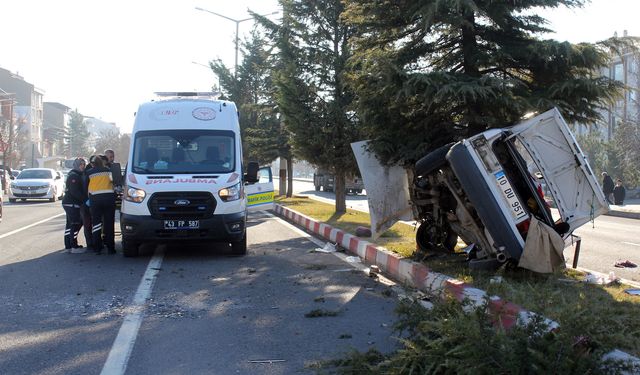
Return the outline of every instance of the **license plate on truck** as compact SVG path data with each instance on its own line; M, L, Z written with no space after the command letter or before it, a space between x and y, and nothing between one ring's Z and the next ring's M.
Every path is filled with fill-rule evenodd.
M519 200L515 192L505 174L504 171L499 171L494 173L499 187L503 195L506 200L511 213L517 224L527 219L528 215L523 206Z
M199 220L164 220L164 229L171 230L180 230L199 229Z

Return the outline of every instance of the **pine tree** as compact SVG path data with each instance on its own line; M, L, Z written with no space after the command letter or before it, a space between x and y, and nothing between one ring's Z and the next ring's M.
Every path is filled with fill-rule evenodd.
M84 117L76 109L70 113L69 128L67 136L69 151L69 155L72 157L80 156L81 157L87 157L94 151L89 148L88 143L90 134L84 122Z
M243 43L243 62L238 68L237 78L220 60L212 62L211 67L214 73L218 75L223 94L238 105L240 114L240 124L242 135L245 162L250 160L254 160L266 165L279 157L286 158L291 166L292 162L291 148L288 142L288 133L283 127L280 113L275 101L275 86L272 79L273 65L271 49L258 31L254 30L249 39ZM287 195L292 196L291 179Z
M598 111L617 96L621 84L599 76L598 69L606 64L608 48L619 42L611 40L597 44L578 44L540 39L539 34L550 31L545 27L545 20L535 14L536 8L581 7L584 0L529 0L507 1L483 0L409 0L387 1L347 0L346 20L359 29L358 37L354 38L355 52L350 62L355 73L350 78L357 97L357 110L369 137L373 140L372 147L383 162L410 165L429 151L447 142L472 135L490 128L512 125L529 112L542 112L557 106L567 121L588 123L599 117Z
M351 54L348 42L353 29L344 23L340 17L344 8L340 0L319 1L313 0L282 0L283 20L281 25L268 24L259 18L260 22L271 30L271 37L278 52L279 63L276 67L277 103L284 116L285 127L290 131L294 154L321 168L331 171L335 176L336 212L341 213L346 212L346 200L345 183L346 175L354 172L357 168L349 143L360 139L356 119L351 109L353 95L345 84L346 62Z

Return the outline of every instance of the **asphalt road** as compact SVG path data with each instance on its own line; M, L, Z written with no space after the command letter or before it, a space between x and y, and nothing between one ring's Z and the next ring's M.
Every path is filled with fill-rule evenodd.
M19 203L5 205L4 219L0 227L0 373L5 374L246 374L275 374L314 373L312 365L320 360L334 358L353 348L364 350L373 347L385 351L391 351L397 343L391 330L397 298L387 297L388 286L370 278L337 255L308 252L318 246L299 230L269 214L250 215L248 232L249 254L244 257L226 257L227 245L214 244L143 247L145 255L135 258L125 258L120 255L67 254L63 250L64 215L59 203ZM322 312L335 312L337 316L304 317L318 308Z
M606 274L613 271L618 277L640 283L640 238L638 230L640 226L640 220L607 216L602 215L595 219L594 223L585 224L573 233L582 238L580 253L578 259L578 267ZM328 203L334 203L335 195L330 192L316 192L312 183L298 180L294 180L294 194L306 195ZM348 195L347 200L347 207L368 212L367 196L363 195L354 196ZM574 247L570 246L565 249L564 255L567 261L567 265L571 268L574 257ZM614 266L615 262L629 260L639 266L635 268L618 268Z

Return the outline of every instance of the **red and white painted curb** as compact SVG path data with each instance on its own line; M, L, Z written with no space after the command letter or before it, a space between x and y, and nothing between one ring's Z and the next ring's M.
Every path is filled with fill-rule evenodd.
M391 279L432 295L436 295L442 298L449 295L460 301L467 300L471 302L473 306L480 306L488 300L489 314L503 327L507 329L519 323L526 324L538 314L527 310L516 304L507 301L497 296L489 296L485 291L471 286L462 281L449 276L432 271L424 264L407 259L344 231L318 221L278 204L274 204L274 210L276 214L303 227L309 231L331 242L336 243L359 257L366 263L377 266ZM623 361L631 361L640 364L640 359L619 350L615 350L605 356ZM557 322L545 318L550 330L556 330L559 326Z
M339 229L313 219L283 206L275 204L274 209L275 213L299 225L331 242L338 244L352 253L359 256L365 263L378 266L388 277L398 282L428 293L442 297L449 295L460 301L467 299L475 306L480 306L488 299L489 312L504 328L510 328L520 320L525 323L535 314L515 304L504 300L496 296L490 296L484 291L469 285L452 277L432 271L426 265L402 257L385 249ZM548 320L551 329L557 328L558 323Z

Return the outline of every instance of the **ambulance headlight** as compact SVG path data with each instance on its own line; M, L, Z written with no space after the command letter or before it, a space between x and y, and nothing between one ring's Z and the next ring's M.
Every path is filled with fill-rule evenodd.
M220 198L224 201L232 201L240 199L242 196L242 187L241 183L238 183L234 185L220 190L219 189L219 194Z
M146 196L146 192L144 190L135 188L133 187L128 187L124 192L123 198L127 201L138 203L142 202Z

